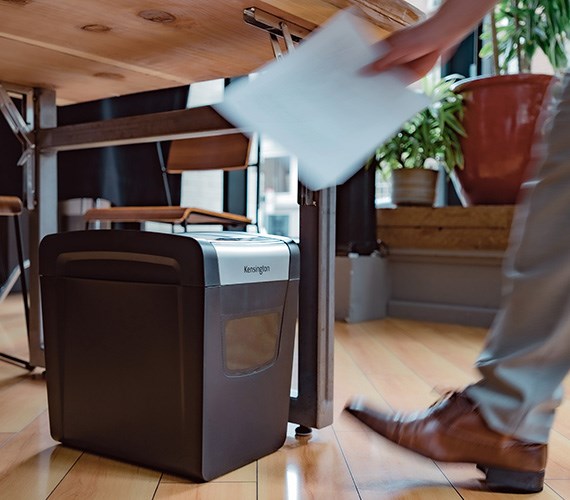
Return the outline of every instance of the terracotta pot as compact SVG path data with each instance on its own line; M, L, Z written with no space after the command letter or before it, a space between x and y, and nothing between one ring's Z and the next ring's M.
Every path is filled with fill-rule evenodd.
M392 202L398 206L407 205L433 206L435 202L436 186L438 172L434 170L419 168L405 168L392 170Z
M461 185L462 194L468 204L512 204L516 203L521 184L525 178L531 158L531 152L536 126L552 77L548 75L528 74L490 76L464 80L456 85L455 90L464 95L465 109L464 125L468 136L462 140L462 147L465 158L465 166L463 170L457 170L457 176Z

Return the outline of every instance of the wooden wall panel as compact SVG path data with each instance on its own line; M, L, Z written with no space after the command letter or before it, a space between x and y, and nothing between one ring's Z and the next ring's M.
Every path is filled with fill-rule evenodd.
M443 207L439 208L417 207L400 207L396 209L382 209L377 211L377 237L381 240L390 248L411 248L461 250L504 250L508 246L510 229L514 211L514 206L475 206L471 207Z

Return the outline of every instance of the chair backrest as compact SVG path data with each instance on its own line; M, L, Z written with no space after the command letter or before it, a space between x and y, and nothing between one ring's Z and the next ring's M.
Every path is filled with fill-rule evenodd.
M179 140L171 142L166 168L168 173L179 173L191 170L210 170L214 169L233 170L247 168L251 143L251 138L241 133Z
M11 196L0 196L0 216L14 216L18 215L22 212L23 208L22 202L19 197Z

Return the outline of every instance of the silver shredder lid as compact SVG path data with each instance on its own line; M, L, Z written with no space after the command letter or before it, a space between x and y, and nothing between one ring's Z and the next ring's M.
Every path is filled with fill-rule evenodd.
M275 236L270 236L239 232L197 232L187 234L197 241L206 241L212 245L216 253L219 272L220 285L225 285L289 280L290 275L290 251L288 243L292 239Z

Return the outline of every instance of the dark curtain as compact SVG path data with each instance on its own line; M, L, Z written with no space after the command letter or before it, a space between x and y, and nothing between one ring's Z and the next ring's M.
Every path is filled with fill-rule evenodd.
M60 200L83 197L108 199L114 205L162 205L167 204L156 146L156 142L133 145L64 152L58 154L59 178L58 188ZM58 108L58 125L65 125L104 120L129 116L184 109L188 98L188 86L177 88L134 94L62 107ZM180 204L180 176L169 176L173 204ZM165 159L167 159L169 143L162 143L162 147Z

